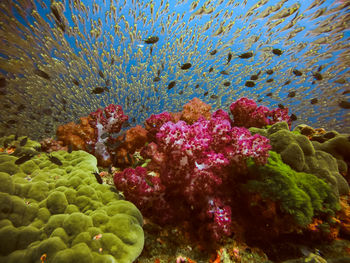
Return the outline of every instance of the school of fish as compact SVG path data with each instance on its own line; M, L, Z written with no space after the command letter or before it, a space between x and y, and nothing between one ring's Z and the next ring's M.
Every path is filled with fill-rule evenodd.
M128 116L130 125L142 124L149 115L165 111L176 112L194 96L211 105L213 110L221 108L228 111L229 105L238 98L245 96L269 107L288 107L295 117L295 124L305 123L317 127L344 132L350 132L350 2L342 0L319 0L298 2L293 0L270 1L266 0L208 0L204 1L142 0L93 0L89 5L83 0L44 1L40 0L1 0L0 5L0 104L0 135L11 134L26 135L35 140L54 136L57 126L73 121L111 103L121 105Z

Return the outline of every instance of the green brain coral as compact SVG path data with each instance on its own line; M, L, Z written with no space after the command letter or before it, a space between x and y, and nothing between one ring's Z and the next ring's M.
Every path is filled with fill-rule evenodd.
M338 200L328 184L323 180L318 178L314 175L302 172L297 172L283 162L280 155L276 152L270 151L270 155L268 162L265 166L256 166L253 161L248 161L249 172L251 176L256 179L248 181L246 188L252 192L259 192L263 198L273 200L279 204L282 212L289 214L293 217L296 223L301 226L305 226L311 222L313 217L321 213L332 215L340 208Z
M119 199L118 195L112 191L109 186L98 184L92 172L97 170L95 157L83 151L74 151L70 154L64 151L59 151L51 154L62 161L63 165L58 165L51 162L46 154L38 154L26 162L20 165L14 164L18 158L4 153L0 154L0 238L1 242L0 251L0 262L39 262L42 255L47 254L47 262L82 262L86 263L91 262L133 262L143 250L144 238L142 227L143 220L140 212L132 203Z
M349 194L349 186L347 182L340 172L347 169L338 166L337 156L332 155L335 150L333 150L335 143L338 147L335 149L341 149L346 151L350 146L345 143L346 139L340 137L334 138L334 143L329 145L325 143L323 149L318 142L318 145L311 143L308 138L296 131L290 131L287 122L279 122L266 129L251 128L250 130L253 134L258 133L269 138L272 150L280 154L283 161L296 171L308 173L312 174L326 181L331 187L336 196ZM343 148L338 146L343 144ZM343 162L345 166L347 165Z

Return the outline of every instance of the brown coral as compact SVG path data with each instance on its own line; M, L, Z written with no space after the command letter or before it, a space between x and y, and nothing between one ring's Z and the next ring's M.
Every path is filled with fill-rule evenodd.
M195 97L188 103L183 106L183 110L181 116L181 120L182 120L189 124L193 124L195 122L200 118L198 117L203 117L208 120L209 120L211 115L210 110L211 110L211 106L205 103L199 99Z
M65 145L71 145L74 151L75 150L83 150L88 151L86 144L89 141L93 141L96 136L95 137L95 132L94 128L90 126L89 121L92 119L89 117L81 117L80 119L80 123L76 124L73 122L68 123L64 125L59 126L56 132L56 133L58 140L63 141Z
M49 153L55 151L63 150L67 151L68 149L68 147L66 146L62 146L65 144L61 141L57 141L51 138L47 138L41 141L40 142L41 146L41 150Z
M131 165L130 160L130 155L132 156L135 151L139 150L144 146L147 141L147 132L144 128L139 125L136 126L131 128L126 132L125 140L121 145L116 152L115 159L115 161L118 166L125 167ZM123 140L123 136L119 136L117 140Z

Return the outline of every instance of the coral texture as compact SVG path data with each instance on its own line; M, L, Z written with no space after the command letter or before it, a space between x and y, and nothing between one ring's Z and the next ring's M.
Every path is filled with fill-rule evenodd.
M207 121L210 118L211 114L211 106L205 103L196 97L183 106L183 112L182 110L180 119L184 121L188 124L192 124L196 122L200 117L204 117Z
M90 146L94 155L97 159L100 166L109 166L112 162L111 149L109 149L109 146L114 144L117 140L110 135L113 133L118 133L121 129L124 122L128 120L128 116L124 115L122 107L118 105L111 104L103 109L99 109L89 114L90 119L89 123L95 130L95 136L93 140L87 142Z
M267 125L271 125L278 122L285 121L287 122L290 129L291 125L291 120L288 114L288 108L279 109L281 108L270 110L264 106L258 106L254 101L244 97L239 99L235 102L230 105L230 110L234 118L234 126L244 127L248 128L253 127L261 128Z
M109 186L97 183L95 176L91 173L97 170L97 162L95 157L83 151L74 151L70 154L64 151L59 151L51 154L60 160L62 164L56 164L45 154L36 155L22 164L16 165L17 157L4 154L0 156L0 238L1 242L0 255L0 262L40 262L41 257L45 255L47 262L115 262L132 263L142 250L144 241L142 226L142 217L138 209L131 202L120 200L117 194L111 191Z
M133 163L129 160L128 156L133 154L144 146L147 141L147 130L138 125L133 127L126 131L125 137L123 134L116 140L122 143L114 150L111 149L110 151L114 159L114 164L120 167L124 167L133 165Z
M140 204L139 208L147 214L149 211L148 207L152 207L152 215L162 215L161 221L169 220L188 219L194 216L199 220L208 224L204 231L209 232L214 240L218 240L222 237L230 235L231 231L230 189L229 168L233 166L239 171L243 171L247 168L245 164L247 159L251 158L258 164L264 164L267 160L270 147L268 139L258 135L251 136L250 132L245 128L232 127L230 118L226 112L218 110L207 120L201 117L191 125L181 120L175 123L170 121L163 123L161 127L156 120L162 120L170 118L167 114L155 115L151 117L155 122L154 128L159 127L156 136L156 142L148 144L141 152L147 158L152 160L150 164L159 174L159 178L150 176L145 169L127 169L114 175L114 181L117 188L123 190L136 204ZM163 214L159 211L168 211Z
M262 166L257 166L251 161L248 163L250 176L255 179L249 180L246 186L249 191L257 192L261 194L263 198L271 200L278 203L281 212L286 213L292 216L296 224L304 227L311 223L313 216L327 214L334 216L336 211L340 209L338 199L328 184L324 181L311 174L296 171L282 161L280 155L270 150L270 156L266 165Z
M346 150L349 146L346 136L338 136L323 144L316 142L312 142L305 136L296 131L290 132L286 122L281 122L273 125L267 129L263 129L251 128L250 131L256 133L266 136L270 139L272 150L277 152L281 155L283 162L287 164L296 171L301 172L310 173L326 181L330 185L336 196L347 194L349 193L349 186L343 175L338 172L347 169L346 165L339 169L337 158L327 152L330 152L339 158L339 160L343 160L343 156Z
M111 104L103 109L98 109L94 112L90 113L88 117L84 117L80 118L80 124L76 124L72 122L65 125L59 126L56 133L59 140L64 142L65 145L71 145L74 150L84 150L94 155L97 159L99 165L107 167L112 164L115 147L112 147L119 141L111 135L117 133L121 130L123 123L128 120L128 116L124 115L122 107L118 105Z
M76 124L72 122L62 125L57 128L56 135L59 141L63 141L65 145L71 145L74 150L83 150L88 151L87 144L88 141L92 141L95 137L95 133L94 129L90 124L91 118L87 117L80 117L80 123Z

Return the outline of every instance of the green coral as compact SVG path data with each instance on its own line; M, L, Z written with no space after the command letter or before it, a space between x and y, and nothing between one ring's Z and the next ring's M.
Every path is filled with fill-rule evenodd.
M0 239L2 244L0 250L0 262L40 262L40 258L43 254L47 254L47 262L62 262L133 262L143 250L144 238L142 227L143 221L141 213L133 204L124 200L119 200L119 196L111 190L109 185L98 184L92 172L97 170L97 162L95 157L83 151L74 151L70 153L59 151L51 154L62 161L62 165L58 165L50 161L46 154L36 154L28 161L19 165L14 164L18 157L6 154L0 154ZM97 235L101 238L93 238Z
M272 200L277 202L280 206L281 211L291 215L299 226L305 226L311 222L313 217L321 213L332 215L340 208L338 200L328 184L324 181L311 174L301 172L297 172L283 162L279 154L270 150L270 156L266 165L262 166L258 166L252 161L248 161L249 174L255 178L247 182L246 186L249 191L255 192L259 192L263 198Z
M253 134L258 133L269 138L272 150L280 154L283 161L296 171L308 173L312 174L326 181L331 187L336 196L348 194L349 192L349 186L344 177L339 173L346 168L338 166L339 161L333 156L334 150L329 150L334 148L339 149L340 140L345 145L339 152L343 153L344 149L348 149L343 138L339 138L333 143L331 143L332 147L326 145L322 148L318 142L313 143L305 136L296 131L290 131L287 122L279 122L266 129L251 128L250 130Z
M16 150L11 155L19 157L25 155L36 155L41 148L41 144L38 142L31 140L28 138L26 142L23 146L20 145L21 141L27 137L28 136L21 136L17 138L16 137L15 135L8 135L10 136L2 137L0 139L0 147L6 148L5 145L8 148L12 147Z

